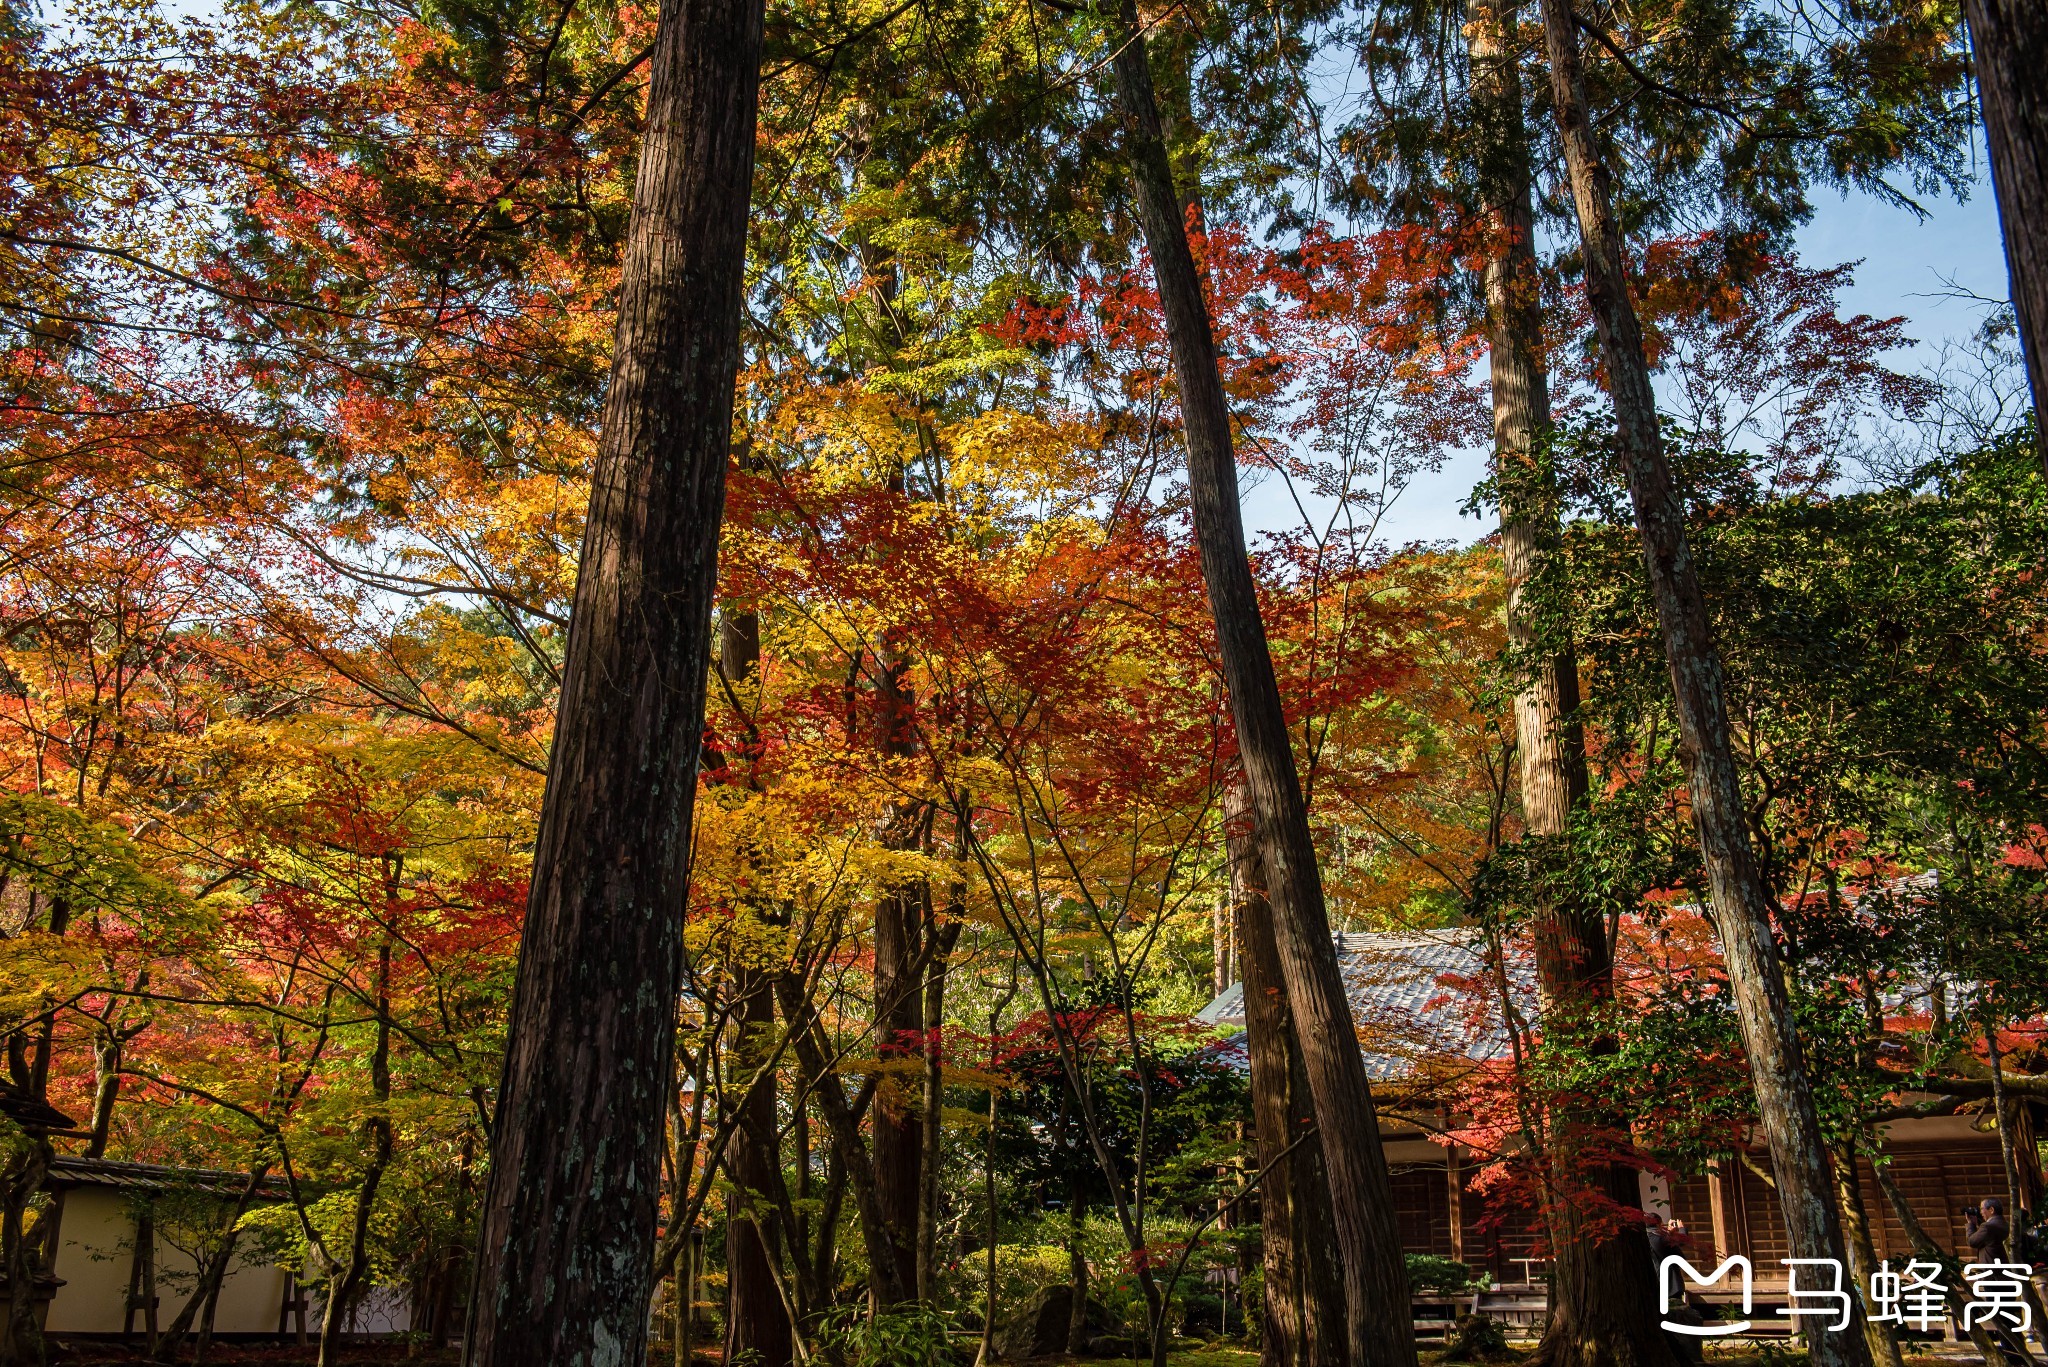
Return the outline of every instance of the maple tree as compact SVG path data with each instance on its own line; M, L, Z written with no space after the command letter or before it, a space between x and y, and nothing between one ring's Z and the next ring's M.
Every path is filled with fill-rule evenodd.
M832 6L230 7L199 17L82 3L59 23L0 9L0 918L8 1362L41 1360L32 1302L55 1153L234 1170L233 1196L172 1218L201 1256L152 1354L203 1353L235 1251L282 1261L317 1298L325 1362L375 1287L402 1293L420 1336L490 1354L643 1358L647 1326L687 1360L718 1290L727 1359L915 1361L1066 1286L1067 1338L1165 1358L1182 1317L1231 1315L1199 1278L1263 1263L1255 1321L1268 1362L1404 1361L1413 1350L1355 1041L1393 1047L1333 989L1324 927L1468 927L1490 975L1460 986L1484 1018L1525 959L1545 986L1506 1060L1426 1063L1374 1099L1447 1111L1495 1200L1534 1209L1559 1273L1545 1360L1651 1361L1635 1174L1731 1159L1756 1112L1724 949L1706 918L1667 667L1616 470L1661 444L1725 672L1731 773L1827 1163L1879 1157L1905 1091L1990 1107L2015 1195L2040 1054L2037 510L2022 437L1989 430L1867 490L1843 484L1873 430L1964 399L1885 364L1903 323L1840 315L1848 271L1791 260L1785 239L1821 183L1898 197L1959 184L1961 45L1949 10L1879 5L1772 29L1749 4L1544 7L1575 36L1593 128L1569 170L1623 167L1596 251L1539 256L1540 225L1561 221L1537 27L1514 6L1387 5L1369 27L1334 9L875 3ZM682 107L759 103L755 133L726 118L701 205L720 225L705 297L663 325L642 309ZM1492 444L1500 536L1464 550L1383 546L1389 515L1455 453ZM595 903L618 907L609 976L577 978L549 929ZM1237 967L1248 988L1244 1064L1188 1018ZM1822 1174L1853 1266L1869 1263L1868 1211ZM1313 71L1350 61L1375 98L1339 109ZM1242 484L1282 511L1249 543L1231 527ZM612 1063L532 1062L567 1030ZM608 1124L603 1191L568 1164ZM612 842L573 871L574 830L610 824ZM678 95L692 42L718 102ZM1640 322L1640 366L1615 341L1624 302ZM637 442L629 409L682 444Z

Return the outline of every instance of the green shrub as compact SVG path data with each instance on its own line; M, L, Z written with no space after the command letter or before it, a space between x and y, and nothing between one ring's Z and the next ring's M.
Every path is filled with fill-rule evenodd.
M1476 1278L1468 1264L1446 1257L1411 1253L1404 1256L1412 1292L1420 1294L1456 1294L1477 1288L1485 1284L1483 1278Z
M908 1305L868 1314L863 1306L847 1305L831 1311L819 1328L819 1343L830 1359L847 1367L926 1367L951 1361L947 1320L929 1305Z

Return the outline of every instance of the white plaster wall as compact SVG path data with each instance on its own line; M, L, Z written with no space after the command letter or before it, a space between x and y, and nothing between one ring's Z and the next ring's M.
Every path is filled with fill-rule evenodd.
M121 1331L129 1275L132 1226L124 1196L112 1188L76 1187L65 1190L54 1274L63 1280L50 1306L47 1329L52 1332L96 1333Z
M78 1186L65 1190L55 1274L63 1280L51 1304L46 1328L53 1333L119 1333L123 1327L133 1248L133 1216L125 1196L112 1187ZM288 1275L282 1268L237 1256L230 1265L216 1309L215 1332L225 1334L276 1333ZM169 1324L196 1286L196 1263L161 1237L156 1242L160 1326ZM396 1290L373 1287L352 1329L366 1333L398 1333L409 1327L406 1299ZM308 1309L308 1329L318 1329L320 1306L316 1300ZM144 1319L138 1311L134 1324L139 1334Z

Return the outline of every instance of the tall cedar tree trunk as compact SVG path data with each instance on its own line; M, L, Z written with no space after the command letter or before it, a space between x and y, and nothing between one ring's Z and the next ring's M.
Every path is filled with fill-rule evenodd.
M921 1043L923 1063L919 1106L921 1182L916 1230L915 1269L917 1299L928 1303L936 1300L939 1257L937 1235L943 1196L940 1188L943 1133L944 1053L943 1018L950 955L964 921L964 888L956 887L949 901L947 923L931 927L930 953L926 956L923 1019L926 1024Z
M1664 453L1638 319L1627 288L1620 230L1612 211L1607 175L1590 128L1571 0L1542 0L1553 97L1582 237L1588 296L1608 374L1621 454L1666 650L1690 801L1756 1096L1794 1257L1843 1261L1845 1253L1822 1133L1807 1079L1770 918L1771 903L1751 847L1730 740L1720 661L1684 528L1683 512ZM1813 1367L1870 1367L1859 1321L1849 1332L1809 1334Z
M914 880L888 889L876 904L873 931L875 1018L873 1025L878 1058L897 1065L881 1077L873 1105L873 1180L887 1248L870 1250L872 1290L883 1305L912 1300L919 1294L917 1259L923 1198L924 1129L908 1074L912 1060L923 1059L923 992L918 970L924 922L923 886ZM874 672L872 744L885 760L904 760L916 752L915 699L905 684L906 663L891 630L870 657ZM885 848L916 849L925 814L921 802L893 802L881 836ZM871 248L863 251L863 266L878 282L875 293L880 308L893 317L897 272L892 250ZM898 470L893 487L897 494L906 492L908 476Z
M2048 259L2048 79L2048 7L2039 0L1964 0L2010 279L2035 416L2037 444L2048 470L2048 423L2044 423L2044 405L2048 405Z
M887 1248L883 1256L870 1255L878 1265L874 1291L884 1305L915 1299L916 1291L916 1256L921 1199L924 1138L917 1099L922 1089L908 1071L913 1062L922 1065L922 986L917 973L917 948L922 930L921 898L915 885L892 889L877 903L875 921L876 1031L879 1057L897 1066L883 1077L875 1093L872 1127L874 1186Z
M792 1326L776 1278L777 1247L771 1222L769 1193L781 1180L775 1076L772 1072L755 1081L739 1104L726 1155L727 1175L737 1192L728 1199L726 1235L727 1285L727 1361L757 1353L758 1367L787 1367L793 1360ZM741 1042L734 1055L740 1076L750 1076L772 1053L776 1017L772 983L760 972L741 967L734 970L735 1024ZM736 690L758 671L760 660L759 616L730 604L720 618L718 667L727 685Z
M762 0L665 0L660 9L610 377L529 899L479 1241L477 1281L465 1359L473 1367L631 1367L644 1359L691 825L736 370L763 16Z
M1263 1177L1258 1191L1264 1274L1261 1367L1344 1367L1346 1356L1343 1288L1330 1220L1330 1192L1319 1139L1311 1135L1290 1152L1286 1149L1314 1125L1313 1110L1282 974L1248 796L1234 783L1224 797L1225 837L1238 940L1257 1153Z
M754 1361L758 1367L788 1367L793 1357L792 1328L776 1279L777 1247L771 1191L782 1178L776 1141L777 1119L775 1080L772 1072L756 1081L740 1104L727 1154L727 1175L736 1191L728 1200L726 1246L728 1284L727 1360ZM737 973L734 991L742 993L735 1023L743 1038L735 1060L742 1076L751 1075L771 1051L775 1017L771 988L760 973Z
M920 879L891 887L876 904L873 930L875 1011L874 1030L878 1058L894 1065L881 1076L872 1123L873 1179L888 1247L870 1251L872 1289L882 1305L907 1301L922 1295L918 1264L925 1199L925 1130L921 1116L922 1085L910 1082L913 1062L924 1058L924 987L920 970L930 892ZM886 761L907 759L916 753L915 695L906 686L900 631L889 629L873 653L873 748ZM885 320L895 322L900 269L892 247L864 242L860 252L864 271L873 282L872 295ZM892 803L880 837L886 849L915 850L929 837L929 805L913 799ZM908 494L908 472L899 467L893 475L893 493Z
M1412 1367L1416 1360L1409 1287L1393 1212L1392 1195L1369 1083L1333 945L1304 803L1245 546L1230 423L1210 323L1174 187L1135 4L1123 0L1114 66L1142 228L1150 252L1169 338L1185 430L1195 528L1272 908L1275 937L1324 1148L1336 1241L1345 1275L1347 1342L1353 1367Z
M1469 0L1467 11L1474 121L1482 137L1481 176L1496 247L1484 270L1509 638L1527 675L1515 704L1524 822L1529 836L1562 843L1588 783L1575 652L1569 639L1544 641L1525 595L1558 541L1554 485L1538 458L1539 442L1550 426L1547 374L1542 359L1540 280L1533 245L1532 182L1514 32L1520 22L1516 1ZM1549 1164L1563 1186L1545 1202L1553 1260L1551 1312L1534 1360L1545 1367L1670 1367L1678 1361L1660 1324L1650 1246L1641 1226L1586 1216L1587 1192L1628 1211L1639 1202L1636 1170L1608 1162L1589 1169L1576 1155L1588 1130L1627 1133L1621 1117L1577 1113L1568 1101L1551 1105ZM1537 907L1534 953L1546 1020L1559 1027L1589 1021L1612 1005L1613 975L1602 916L1582 907L1552 903ZM1611 1050L1614 1041L1600 1028L1589 1046Z

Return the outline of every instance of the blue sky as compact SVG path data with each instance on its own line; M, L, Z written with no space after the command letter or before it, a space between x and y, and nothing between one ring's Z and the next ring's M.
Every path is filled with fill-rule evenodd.
M1947 295L1952 286L1999 301L2008 296L2006 269L1993 197L1988 182L1982 182L1965 204L1947 200L1928 202L1926 220L1865 195L1838 197L1823 192L1812 221L1798 234L1798 250L1803 263L1819 267L1860 260L1852 287L1842 294L1843 313L1905 317L1917 346L1889 358L1895 369L1913 371L1924 367L1941 341L1971 334L1983 318L1983 306ZM1482 457L1475 453L1453 459L1439 472L1419 476L1390 511L1382 527L1383 540L1395 545L1410 541L1472 541L1490 532L1491 526L1457 512L1484 471ZM1246 518L1252 529L1295 520L1274 480L1246 490Z

